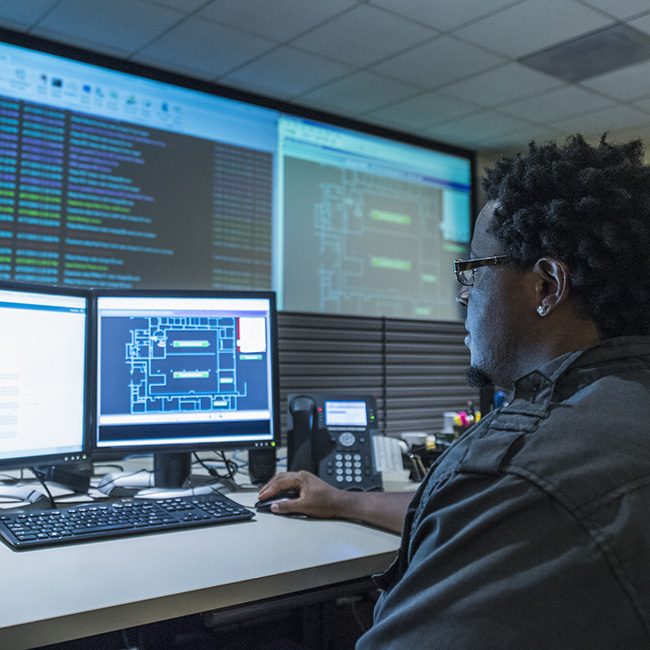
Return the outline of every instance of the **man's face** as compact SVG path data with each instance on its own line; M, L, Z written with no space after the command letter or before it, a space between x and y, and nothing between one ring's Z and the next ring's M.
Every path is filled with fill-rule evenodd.
M472 368L488 378L497 386L507 388L528 370L526 362L534 322L530 317L535 315L535 304L526 285L526 273L512 268L507 263L479 268L475 271L474 284L470 287L463 286L458 294L458 301L467 307L466 326L468 333L465 342L470 351ZM478 216L470 251L472 259L504 254L501 244L486 231L492 219L495 203L489 201Z

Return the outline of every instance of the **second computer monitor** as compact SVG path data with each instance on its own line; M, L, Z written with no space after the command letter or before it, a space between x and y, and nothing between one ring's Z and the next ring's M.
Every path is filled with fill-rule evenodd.
M84 440L86 417L87 343L87 297L84 291L0 281L0 469L77 463L86 460Z
M158 460L167 459L171 464L159 463L160 472L156 483L183 483L189 452L209 449L242 448L273 445L278 435L276 320L274 294L270 292L151 292L100 293L95 297L96 334L96 403L94 449L96 455L119 452L122 456L154 452Z

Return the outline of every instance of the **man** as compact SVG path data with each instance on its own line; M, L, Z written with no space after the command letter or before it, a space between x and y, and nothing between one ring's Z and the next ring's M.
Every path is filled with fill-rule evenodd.
M374 626L358 642L358 650L415 648L485 650L495 648L621 650L650 648L650 261L650 168L644 165L640 142L612 146L604 138L593 148L578 135L563 145L531 146L527 156L501 159L485 179L488 201L477 220L471 246L471 260L455 264L461 286L457 300L467 307L466 324L474 380L510 389L510 404L486 416L445 453L423 482L409 506L406 495L343 493L305 473L277 475L260 493L264 498L281 488L299 487L301 498L279 504L275 512L300 511L314 516L355 518L396 531L404 524L399 559L379 581L383 592L376 606Z

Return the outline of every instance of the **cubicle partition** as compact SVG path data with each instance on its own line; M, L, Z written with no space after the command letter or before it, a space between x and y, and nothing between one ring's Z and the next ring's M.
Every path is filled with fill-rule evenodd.
M278 318L282 432L286 431L286 395L304 392L330 391L373 394L377 398L379 428L384 434L395 435L408 431L424 431L433 433L443 427L443 412L465 410L470 399L477 408L480 393L465 382L465 370L469 365L469 353L464 344L465 330L462 322L434 321L280 312Z

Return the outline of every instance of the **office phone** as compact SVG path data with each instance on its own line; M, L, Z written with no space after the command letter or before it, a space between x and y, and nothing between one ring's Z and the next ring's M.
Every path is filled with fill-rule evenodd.
M288 446L288 471L308 470L332 485L346 490L365 491L382 489L381 473L376 470L373 446L373 437L379 435L376 422L377 417L376 399L370 395L348 395L321 393L308 394L293 394L288 396L287 428Z

